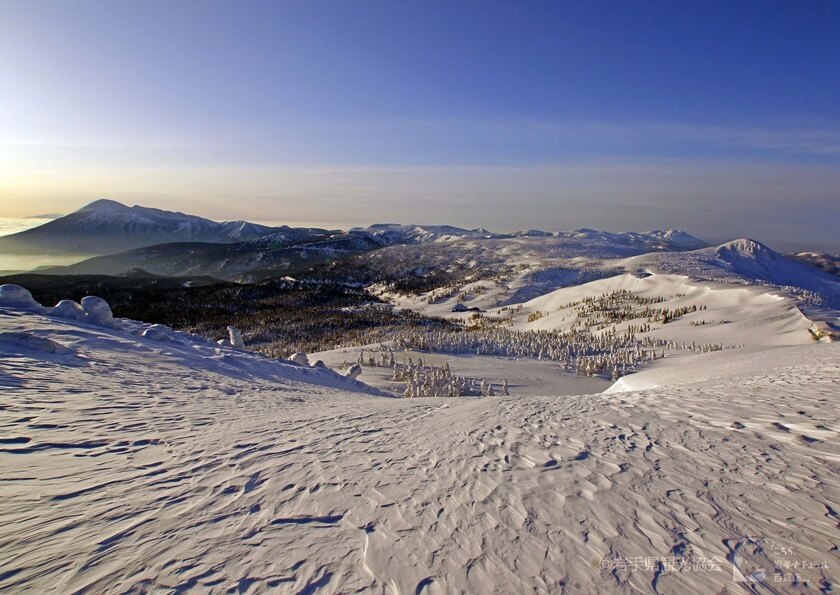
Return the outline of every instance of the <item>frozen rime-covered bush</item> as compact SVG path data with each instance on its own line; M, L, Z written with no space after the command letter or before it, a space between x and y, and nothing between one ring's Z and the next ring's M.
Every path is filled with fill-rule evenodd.
M121 326L118 321L114 319L110 306L104 299L94 296L86 296L81 301L81 306L86 313L88 322L101 326L113 328L118 328Z
M344 373L344 376L355 380L359 377L362 372L362 366L357 363L353 363L355 364L350 365Z
M87 296L82 299L81 304L75 302L71 300L62 300L54 307L49 311L49 315L63 318L80 321L99 326L111 328L121 328L121 324L113 316L112 312L108 303L101 298L94 296Z
M240 330L236 327L231 325L227 327L229 334L229 342L232 347L239 349L245 349L244 341Z
M308 357L305 353L301 352L297 352L286 358L290 361L302 366L309 366L309 362Z
M36 301L28 290L18 285L10 284L0 285L0 305L20 307L29 309L42 310L42 306Z
M168 341L173 339L172 332L170 328L164 325L159 324L155 324L145 329L142 335L145 338L157 341Z
M71 300L62 300L52 308L44 308L36 301L28 290L20 286L12 284L0 285L0 305L24 308L57 317L86 322L100 326L112 328L121 328L121 323L114 318L109 304L101 298L94 296L87 296L82 299L80 304Z
M87 317L87 314L80 304L71 300L62 300L52 308L49 312L51 316L59 317L79 321L85 321Z

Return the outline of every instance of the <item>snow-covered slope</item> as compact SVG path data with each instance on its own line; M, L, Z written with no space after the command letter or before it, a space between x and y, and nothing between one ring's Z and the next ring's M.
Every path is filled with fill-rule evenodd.
M552 290L526 301L504 305L501 310L499 289L477 292L468 285L464 288L470 298L460 302L456 295L430 304L423 296L416 298L383 294L400 307L421 311L427 315L467 320L473 313L456 313L451 310L459 303L484 310L484 315L509 321L512 330L552 330L569 331L587 322L578 316L573 305L616 292L626 292L636 300L648 300L654 308L676 310L695 307L699 309L686 313L665 324L653 324L652 329L638 335L652 338L689 343L765 347L771 345L791 345L806 344L812 341L808 328L812 322L800 310L800 304L791 297L765 287L696 280L683 275L670 275L658 273L640 277L630 274L616 275L577 285ZM619 330L646 322L646 318L642 317L615 324ZM628 302L635 309L640 310L645 306ZM472 285L490 285L485 282Z
M419 310L429 315L449 316L456 305L484 310L493 316L500 307L515 310L521 305L526 315L540 309L539 297L557 295L568 301L585 297L595 297L609 290L632 290L644 285L646 294L659 292L666 297L682 290L694 296L696 287L711 289L732 288L745 295L767 294L774 303L785 295L797 301L785 304L798 306L814 319L835 320L840 312L840 279L816 268L790 259L753 240L736 240L719 246L687 251L654 251L621 258L639 249L603 239L599 233L584 232L582 237L537 236L485 242L452 242L431 261L429 250L418 250L415 259L402 259L433 271L459 266L460 270L451 283L428 289L416 295L394 292L386 283L373 288L383 297L402 307ZM677 290L670 277L686 286ZM382 266L388 266L389 261L383 259Z
M273 228L242 221L233 221L220 223L191 215L138 206L129 207L115 201L102 199L93 202L74 212L24 232L0 238L0 251L11 253L27 252L32 253L62 252L76 254L111 254L138 247L169 242L229 242L240 241L261 236L271 232Z
M164 368L170 365L176 374L183 374L180 381L191 382L191 371L215 377L224 390L236 392L235 385L242 382L270 386L307 384L379 394L376 390L321 366L301 366L289 361L272 359L259 354L214 343L200 337L165 327L126 319L114 319L107 303L96 297L86 297L79 303L64 299L53 307L44 307L35 302L28 291L16 285L0 285L0 351L5 359L46 357L58 365L90 369L104 375L119 372L122 365L142 375L149 364ZM153 383L155 378L147 377L148 382Z
M840 276L840 255L833 255L825 253L815 252L800 252L802 253L789 254L785 255L789 258L809 265L824 271L835 276Z
M200 592L616 593L825 592L838 588L836 547L840 413L834 403L840 372L837 344L814 344L763 351L760 367L735 353L725 374L695 383L614 395L399 400L348 392L317 369L296 367L177 335L161 340L143 336L132 322L119 330L36 312L24 302L7 303L0 312L0 549L3 561L0 591L49 593ZM766 574L745 582L757 567Z

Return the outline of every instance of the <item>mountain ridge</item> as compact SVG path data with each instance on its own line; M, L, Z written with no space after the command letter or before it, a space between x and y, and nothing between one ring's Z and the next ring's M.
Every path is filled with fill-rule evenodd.
M242 220L220 222L194 215L138 205L130 206L111 199L102 198L89 203L70 213L30 229L0 238L0 250L9 253L45 253L58 252L96 256L118 253L153 245L178 242L233 243L279 234L303 235L307 234L324 235L341 231L318 228L295 228L287 226L267 226ZM519 237L578 237L618 242L629 245L662 242L662 249L695 249L709 244L681 230L656 230L648 232L607 232L583 228L571 231L548 231L534 230L500 233L481 228L468 229L447 225L377 223L366 227L353 227L345 233L368 234L376 243L387 244L442 242L465 239L501 239Z

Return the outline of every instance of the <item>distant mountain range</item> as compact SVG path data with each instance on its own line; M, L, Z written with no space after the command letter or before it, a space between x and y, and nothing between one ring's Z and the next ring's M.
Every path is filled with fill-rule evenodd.
M627 255L660 250L689 250L707 246L705 242L680 230L614 233L585 229L557 232L531 231L502 234L479 228L470 230L452 226L381 224L346 231L315 228L270 227L245 221L217 222L191 215L138 206L130 206L102 198L72 213L23 232L0 238L0 254L74 254L95 256L76 265L39 270L54 274L119 274L137 268L164 275L209 275L228 280L256 279L289 274L346 256L363 253L389 246L489 240L552 238L554 243L594 246L608 254Z
M681 230L657 230L646 232L630 232L616 233L600 231L585 228L569 231L557 231L553 232L538 230L519 231L508 234L492 232L482 228L469 230L451 226L378 224L363 228L355 228L378 237L389 238L392 244L440 242L469 239L492 239L527 238L539 237L590 240L625 246L635 246L649 250L690 250L707 247L709 244Z

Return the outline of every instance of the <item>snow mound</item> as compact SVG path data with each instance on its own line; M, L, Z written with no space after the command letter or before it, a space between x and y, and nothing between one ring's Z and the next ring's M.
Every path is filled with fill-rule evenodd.
M0 285L0 305L36 310L42 310L43 308L33 297L31 293L26 289L18 285L10 284Z
M45 308L34 299L30 291L20 286L12 284L5 284L0 286L0 306L12 307L18 309L48 314L52 316L73 320L110 328L121 328L121 323L115 319L108 303L101 298L94 296L86 296L81 300L81 304L71 300L62 300L52 308Z

